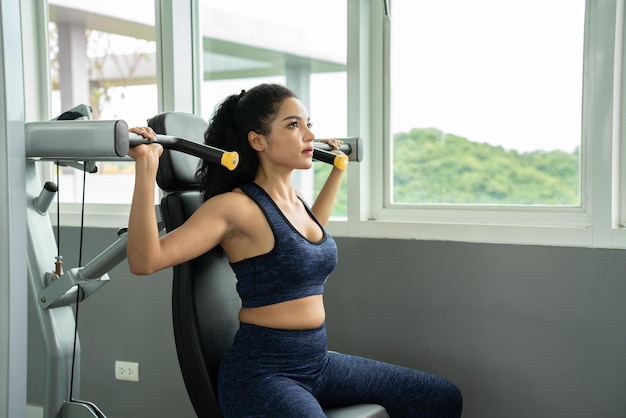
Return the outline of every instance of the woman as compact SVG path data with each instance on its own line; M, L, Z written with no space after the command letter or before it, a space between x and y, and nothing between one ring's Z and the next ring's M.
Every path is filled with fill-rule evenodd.
M308 207L292 186L292 171L312 167L314 136L306 109L290 90L282 86L263 84L241 94L229 96L217 109L205 134L205 144L239 152L241 162L235 171L229 172L215 164L204 162L197 171L205 202L184 225L160 238L153 207L155 180L161 148L159 144L135 146L129 153L136 161L136 178L128 231L128 261L133 274L148 274L192 259L220 245L238 278L237 289L242 300L242 307L239 313L240 326L233 345L222 359L218 379L218 397L224 417L325 417L322 408L357 403L376 403L384 406L392 417L459 417L462 406L461 394L455 386L441 378L423 372L366 359L327 351L322 287L337 262L336 244L324 230L344 173L334 167L312 206ZM151 128L131 128L134 132L151 139L157 138ZM340 141L326 141L333 148L339 148Z

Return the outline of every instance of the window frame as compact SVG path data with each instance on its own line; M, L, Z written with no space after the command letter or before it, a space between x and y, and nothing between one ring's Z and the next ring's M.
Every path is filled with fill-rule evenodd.
M389 20L385 12L388 7L393 7L392 0L348 0L348 58L347 63L348 95L348 136L361 136L365 147L364 160L348 168L348 219L331 219L328 229L335 236L374 238L440 240L538 245L626 248L626 194L622 190L626 184L626 135L621 128L626 117L626 100L621 87L626 82L624 48L624 0L586 0L582 138L581 149L581 207L547 207L432 205L389 205L390 178L386 161L390 159L389 88ZM192 35L182 37L172 29L185 22L188 28L197 28L197 3L191 0L185 6L189 12L173 14L173 0L156 0L158 35L159 75L157 84L161 110L193 111L197 109L199 92L194 91L200 83L198 67L199 45ZM28 33L23 37L28 43L24 68L37 68L25 75L36 86L49 85L47 70L47 41L44 33ZM130 205L103 205L87 204L86 208L85 227L118 227L126 224ZM26 120L42 120L48 117L49 99L46 90L27 96ZM27 28L47 27L47 2L40 0L41 7L27 8L24 19L41 24L23 26ZM61 220L66 225L79 225L80 204L61 204ZM51 207L50 214L56 222L55 208ZM165 62L176 62L175 70Z
M155 0L155 25L157 44L157 73L158 111L178 111L192 113L199 109L199 81L200 73L198 63L200 52L200 40L195 37L197 29L197 2L193 0L184 1L164 0ZM25 8L22 12L22 20L36 23L22 26L25 40L24 48L33 53L25 58L25 68L34 68L34 73L25 75L40 89L31 95L26 95L27 121L50 119L50 84L47 31L29 32L30 28L47 28L49 20L47 0L38 0L33 8ZM83 206L81 203L60 202L58 212L56 205L52 205L48 212L55 227L59 218L63 226L81 226L99 228L119 228L127 225L130 211L130 204L116 204L88 203ZM49 170L43 169L40 173L43 181L56 180L48 175ZM190 29L188 31L174 30L181 27ZM33 107L36 102L40 103L38 110ZM161 217L156 204L157 219ZM30 101L28 97L34 97L35 101ZM33 108L32 112L28 112L28 108ZM49 167L49 163L42 163Z
M626 232L622 226L626 219L626 198L620 190L626 182L626 146L620 144L626 140L621 130L623 95L621 91L624 41L624 0L587 0L585 9L584 73L581 145L581 207L445 205L425 205L389 204L391 144L389 96L389 30L391 22L385 13L387 3L383 0L353 0L353 12L360 13L359 30L349 31L353 35L368 33L369 51L359 49L364 39L349 39L349 50L359 51L348 64L359 67L361 77L371 76L371 81L350 84L349 97L360 96L362 106L349 109L355 133L368 138L366 150L368 161L350 174L359 179L349 182L349 217L345 224L331 223L331 232L350 236L522 244L621 248L626 247ZM367 108L366 118L354 113ZM383 103L383 118L377 117L382 112L377 103Z

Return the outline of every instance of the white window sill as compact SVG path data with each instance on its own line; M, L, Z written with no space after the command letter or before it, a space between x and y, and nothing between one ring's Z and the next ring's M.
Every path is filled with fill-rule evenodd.
M574 222L575 216L569 216L571 222L567 224L545 224L524 225L513 222L505 222L504 217L501 223L488 223L451 221L400 221L391 219L354 221L343 219L331 219L327 228L330 234L337 237L424 240L530 245L614 248L626 248L626 228L594 226L589 222ZM117 204L90 204L86 209L83 226L90 228L113 228L117 229L127 226L130 206ZM62 227L81 227L81 204L62 204L60 222ZM48 211L53 225L57 224L56 206ZM158 206L156 206L157 218L160 219ZM569 218L561 214L561 220Z

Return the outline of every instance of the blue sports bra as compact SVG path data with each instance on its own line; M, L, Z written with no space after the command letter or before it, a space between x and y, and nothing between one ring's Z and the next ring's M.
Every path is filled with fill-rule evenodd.
M242 301L242 307L257 307L323 293L325 281L337 264L337 247L331 236L325 231L308 206L303 202L308 213L323 231L323 238L317 242L310 241L297 231L270 197L260 186L252 182L240 187L262 210L272 230L275 242L273 248L270 252L232 263L231 266L237 278L237 290Z

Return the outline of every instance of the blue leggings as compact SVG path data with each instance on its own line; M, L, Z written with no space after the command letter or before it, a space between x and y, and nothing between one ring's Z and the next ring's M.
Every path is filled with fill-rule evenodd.
M392 418L409 417L427 417L450 418L461 417L462 397L457 387L440 377L412 369L354 356L327 351L325 327L302 331L271 329L242 323L232 347L225 355L220 365L218 380L218 398L224 418L262 417L281 418L325 418L322 408L326 408L361 403L374 403L384 406Z

